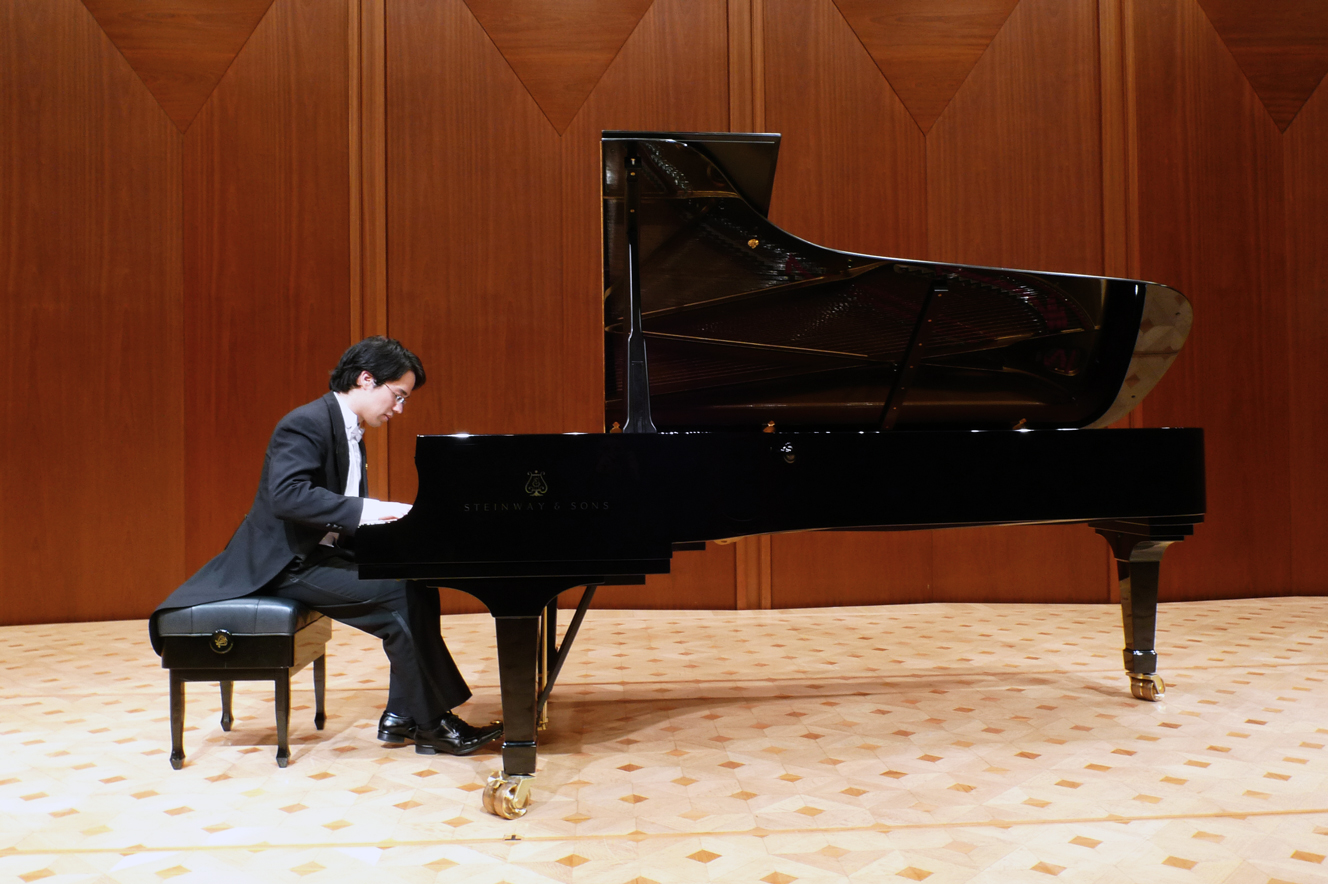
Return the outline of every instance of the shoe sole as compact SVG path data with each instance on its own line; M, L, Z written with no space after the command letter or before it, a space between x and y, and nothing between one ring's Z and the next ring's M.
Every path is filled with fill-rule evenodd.
M392 744L405 744L411 742L412 736L408 734L393 733L385 730L379 730L377 734L377 738L380 742Z

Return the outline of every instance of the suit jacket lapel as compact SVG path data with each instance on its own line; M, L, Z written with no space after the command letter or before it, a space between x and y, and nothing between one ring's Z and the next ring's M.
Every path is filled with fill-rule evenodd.
M323 397L328 409L336 484L331 490L339 494L344 494L346 490L349 466L349 446L340 406L333 393L329 392Z
M366 447L363 439L359 442L360 462L360 474L359 497L368 497L368 485L367 462Z

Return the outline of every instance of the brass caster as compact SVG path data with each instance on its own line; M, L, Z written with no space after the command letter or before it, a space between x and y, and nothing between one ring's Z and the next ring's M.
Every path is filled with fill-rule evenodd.
M1165 684L1162 678L1156 674L1144 675L1130 674L1131 692L1135 698L1147 701L1156 701L1164 697L1165 691Z
M495 772L490 775L483 792L483 804L486 811L505 819L517 819L525 814L531 802L531 782L534 776L526 775L507 775L501 772Z

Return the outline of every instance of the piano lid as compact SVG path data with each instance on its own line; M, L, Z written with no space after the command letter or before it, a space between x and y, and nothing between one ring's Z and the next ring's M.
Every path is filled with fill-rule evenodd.
M632 320L630 257L634 258L650 415L659 430L758 428L773 420L780 429L1049 428L1104 426L1126 414L1157 383L1181 347L1191 325L1191 308L1181 293L1143 281L948 264L856 254L818 246L785 232L767 219L779 143L775 134L604 132L602 141L603 185L606 422L628 426L628 390L643 360L628 357Z

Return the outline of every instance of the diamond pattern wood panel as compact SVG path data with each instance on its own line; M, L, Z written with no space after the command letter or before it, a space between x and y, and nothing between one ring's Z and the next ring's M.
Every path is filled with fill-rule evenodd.
M1323 457L1324 439L1328 437L1328 397L1323 396L1328 383L1328 300L1323 296L1328 273L1328 181L1328 162L1324 162L1328 144L1328 90L1321 89L1305 104L1292 127L1282 136L1287 218L1287 305L1290 394L1289 398L1291 494L1292 589L1297 593L1319 594L1328 582L1328 563L1321 546L1328 535L1328 458Z
M465 0L470 9L560 136L566 129L654 0Z
M1184 292L1194 306L1195 324L1182 355L1148 399L1145 414L1148 425L1204 427L1208 514L1194 538L1167 551L1162 588L1167 598L1232 597L1287 591L1291 584L1291 536L1290 381L1288 311L1283 146L1278 130L1195 0L1165 4L1135 4L1133 27L1138 134L1139 276L1164 281Z
M0 471L0 623L104 620L142 616L183 577L184 424L181 382L180 137L86 10L75 0L11 0L0 5L0 347L0 368L10 379L0 417L6 464ZM0 877L19 881L21 872L0 865Z
M269 8L273 0L83 0L85 5L180 131L186 130Z
M1199 0L1200 5L1281 131L1285 131L1328 72L1328 4L1320 0Z
M930 130L1013 10L1018 0L954 0L940 5L931 0L835 0L836 5L924 133Z

